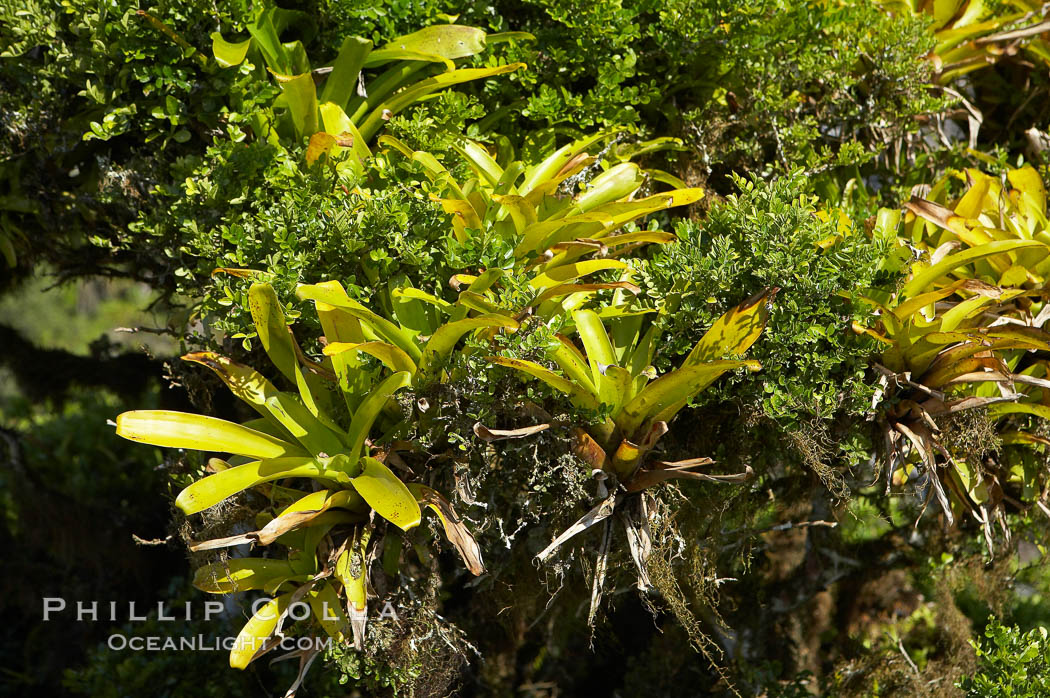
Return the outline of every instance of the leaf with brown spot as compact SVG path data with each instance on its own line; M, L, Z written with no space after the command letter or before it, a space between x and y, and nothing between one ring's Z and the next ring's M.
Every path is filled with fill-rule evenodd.
M307 165L311 166L323 155L328 155L337 142L337 137L322 131L313 134L310 138L306 153L306 159Z
M573 451L576 456L587 464L593 469L600 469L604 470L609 464L608 457L605 451L586 431L578 427L574 429L574 440Z

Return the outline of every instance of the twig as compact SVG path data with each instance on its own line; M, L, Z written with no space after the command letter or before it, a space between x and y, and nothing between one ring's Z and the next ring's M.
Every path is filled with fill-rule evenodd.
M147 540L140 537L135 534L132 534L132 539L137 545L146 546L156 546L165 545L171 540L172 536L170 535L162 539L159 538Z
M147 333L159 335L172 335L174 334L172 330L168 328L136 327L119 327L114 329L114 332L119 333Z
M908 664L917 676L921 676L921 673L906 651L906 650L903 644L902 638L898 637L898 647Z
M789 522L771 527L759 532L788 530L792 528L804 528L821 526L822 527L834 528L838 526L837 522L826 521L822 520L818 520L816 521L810 521L794 523L795 522Z
M724 532L723 535L733 535L741 533L747 533L753 535L769 532L789 530L793 528L825 527L834 528L838 526L838 522L819 520L814 521L794 522L788 522L761 529L756 529L742 528Z
M136 14L141 17L145 18L154 28L174 42L190 55L196 58L203 67L208 67L208 59L180 35L169 27L161 20L148 12L140 9Z

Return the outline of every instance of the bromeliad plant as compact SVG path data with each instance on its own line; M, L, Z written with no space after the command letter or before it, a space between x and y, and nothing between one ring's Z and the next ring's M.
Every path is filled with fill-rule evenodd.
M244 544L267 546L276 543L290 550L287 559L244 558L211 564L198 570L194 584L210 593L257 590L276 595L243 628L229 661L240 669L279 643L289 606L304 598L315 608L314 626L342 643L352 636L355 646L361 649L365 637L370 563L379 539L396 552L398 534L376 522L382 519L406 531L421 523L420 505L432 507L472 574L483 574L484 568L477 545L444 496L420 484L405 484L387 464L406 467L389 444L407 419L392 397L424 376L440 377L444 362L462 335L482 327L515 328L517 324L502 318L476 318L440 327L425 343L349 299L337 282L301 288L301 296L314 299L330 345L330 358L319 364L305 357L291 334L272 287L256 282L249 291L251 312L261 343L274 365L296 391L283 392L259 372L212 352L194 352L182 358L213 370L235 395L261 414L243 425L201 415L157 410L127 412L117 417L117 433L125 438L159 446L231 454L228 460L210 459L209 475L183 489L175 503L187 516L202 512L249 488L267 497L275 515L259 514L257 531L191 544L191 550L209 550ZM373 367L362 356L377 356L390 370ZM298 653L304 673L314 654Z
M1030 166L1009 170L1003 179L990 176L975 168L952 173L934 184L924 200L916 197L905 205L904 237L939 258L954 250L988 249L989 243L1026 243L1024 248L1012 248L994 255L977 254L971 261L950 271L951 278L979 280L1010 291L1000 300L995 317L987 315L989 348L1004 363L1016 400L988 406L987 413L1001 446L997 451L986 453L978 464L953 453L952 488L982 522L990 548L993 516L1008 538L1003 504L1009 501L1020 509L1040 502L1042 477L1037 454L1046 445L1029 423L1050 416L1043 406L1043 390L1048 387L1045 362L1031 354L1032 340L1045 339L1041 331L1049 317L1043 291L1050 268L1050 231L1047 224L1046 191L1040 175ZM975 396L987 399L1001 393L996 382L974 387ZM955 179L966 181L967 191L957 200L949 199L949 188ZM1024 333L1025 344L1013 346L1003 333Z
M645 171L628 159L639 152L672 146L667 138L622 149L616 148L616 131L605 131L573 141L534 163L505 159L502 164L481 144L462 137L454 146L473 176L461 183L430 153L412 150L391 136L382 136L379 142L421 166L431 185L431 195L451 217L454 235L460 244L496 237L504 253L498 263L476 275L456 274L450 282L459 293L458 304L480 313L503 312L519 320L532 313L549 320L591 302L598 291L640 292L632 282L629 264L622 261L643 245L674 242L674 234L656 230L620 232L623 227L671 208L690 205L701 199L704 192L659 171ZM665 181L679 187L671 191L635 198L648 181ZM616 272L615 280L594 282L583 278L604 272ZM602 306L606 317L620 313L622 303ZM518 284L521 294L499 288L505 283ZM587 151L601 148L596 156Z
M217 32L212 35L214 57L224 67L238 66L250 56L261 59L282 90L273 107L283 110L275 125L278 133L298 140L311 137L311 162L323 152L336 156L346 147L359 163L370 155L368 144L391 117L440 90L462 83L511 72L523 67L523 63L481 68L456 68L454 61L481 53L487 44L530 37L527 33L508 33L489 35L479 28L453 24L428 27L396 39L377 49L371 41L357 36L345 39L332 65L312 70L302 41L282 42L279 36L292 24L309 24L309 17L302 12L271 7L260 9L247 28L250 38L240 42L229 42ZM265 115L261 115L256 136L266 137L270 130ZM383 68L382 72L367 80L364 70ZM317 82L324 81L319 95Z
M582 347L559 333L549 355L561 373L529 360L496 356L491 361L538 379L566 396L575 407L597 417L575 430L577 456L592 468L599 480L601 502L536 556L547 561L563 543L595 524L605 521L599 568L604 570L609 538L607 518L616 512L626 528L632 555L638 569L640 589L650 587L646 563L650 551L646 499L633 496L664 481L679 478L711 482L740 482L750 477L750 470L736 475L707 475L695 469L713 463L708 457L675 462L648 459L661 437L670 430L669 424L691 399L728 371L744 368L755 372L761 368L757 361L725 358L744 354L760 336L768 321L769 307L777 289L768 289L720 316L678 368L659 376L652 364L658 341L655 325L643 332L644 313L624 313L604 320L599 313L589 309L572 311L571 318ZM592 596L591 621L601 594L602 578L596 574Z
M605 155L618 152L609 142L617 136L616 131L604 131L573 141L534 163L512 160L501 163L481 144L462 137L454 147L474 175L461 184L431 153L412 150L389 135L378 140L418 164L433 184L432 195L452 217L455 234L460 243L487 230L514 243L505 266L535 266L543 272L576 261L587 255L622 256L645 244L670 242L676 238L670 233L648 230L615 235L625 225L669 208L690 205L703 197L703 189L686 187L681 181L657 170L644 170L628 158L630 154L646 150L646 146L663 147L667 139L628 150L618 163L614 154L605 163ZM671 183L676 189L639 199L634 198L650 179ZM603 151L596 156L587 152L597 147ZM578 183L581 191L572 193Z
M976 247L989 242L1013 240L1036 241L1050 247L1050 225L1047 221L1046 189L1037 171L1029 165L1007 171L1005 183L974 168L950 174L934 184L926 198L913 197L905 206L907 213L903 233L912 243L934 251ZM1012 255L1006 254L983 257L952 272L957 278L978 278L998 286L1038 289L1043 286L1050 270L1050 260L1043 249L1035 247ZM968 184L967 192L956 201L949 200L949 186L959 178Z
M923 12L932 18L932 29L937 43L930 55L940 84L947 84L959 77L993 64L1004 58L1015 56L1022 50L1031 58L1050 66L1050 44L1043 38L1050 29L1047 19L1045 5L1037 0L1010 0L1005 3L995 3L995 8L982 0L895 0L882 3L887 10L915 15ZM994 13L996 9L1007 10L999 15Z
M964 461L943 438L940 423L964 411L987 408L993 415L1009 413L1024 395L1020 388L1050 384L1021 365L1035 350L1050 350L1050 333L1014 321L1019 309L1012 301L1023 298L1024 289L999 287L974 278L949 279L963 269L992 260L1009 259L1014 263L1022 255L1035 249L1046 255L1044 243L1033 240L998 240L946 255L944 248L928 262L915 262L910 277L898 291L877 297L863 297L879 310L879 324L873 329L854 324L854 331L876 338L882 348L879 363L881 400L876 415L882 430L888 467L887 486L914 478L927 498L935 494L949 524L955 521L948 491L984 525L990 542L990 513L984 498L976 490L986 478L978 477L982 465Z
M723 357L743 354L758 339L768 319L768 305L775 292L770 290L751 298L719 318L678 368L658 377L652 363L658 342L655 325L641 333L644 316L637 313L603 321L598 312L588 309L572 311L571 319L583 349L560 333L550 355L562 375L530 360L494 356L491 361L539 379L567 396L575 407L601 415L599 420L580 431L581 447L592 467L614 474L630 493L674 477L691 477L690 468L643 469L644 458L668 429L668 422L696 395L727 371L743 368L754 371L761 369L757 361L727 360Z

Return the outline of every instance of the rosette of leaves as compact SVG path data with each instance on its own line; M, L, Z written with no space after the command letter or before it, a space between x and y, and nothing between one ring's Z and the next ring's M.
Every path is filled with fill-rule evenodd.
M926 198L913 197L906 205L903 235L913 243L941 253L964 248L972 248L994 241L1014 240L1037 241L1050 247L1050 227L1047 222L1046 189L1037 171L1029 165L1006 172L1006 182L973 168L951 173L934 184ZM1035 289L1042 288L1050 270L1050 260L1042 249L1037 247L1012 254L1007 253L975 259L972 264L956 268L952 273L958 278L977 278L999 286ZM956 179L967 183L967 191L957 200L949 200L949 189Z
M603 131L568 143L535 162L495 157L481 144L464 137L453 146L474 176L458 183L447 167L428 151L414 151L392 137L383 135L379 141L419 165L432 184L431 195L451 217L457 241L463 242L488 230L511 243L513 251L507 260L507 267L530 265L546 271L590 255L615 257L625 256L642 245L674 241L674 234L652 230L616 234L621 228L644 217L674 207L687 206L703 198L703 189L687 187L678 179L660 171L644 170L629 158L634 154L670 145L665 138L620 151L608 144L616 135L616 131ZM652 180L671 184L675 189L635 199L642 188Z
M609 517L616 513L626 528L631 551L638 570L640 588L650 587L646 564L651 549L647 500L639 493L662 482L677 478L720 483L742 482L749 478L752 471L728 475L710 475L696 470L714 462L703 456L673 463L650 457L661 438L673 428L668 423L698 394L727 372L743 368L754 372L761 368L757 361L728 358L742 355L758 340L768 320L769 306L777 290L768 289L727 312L714 323L678 368L660 375L652 364L659 340L655 325L645 329L645 313L621 313L604 319L599 311L583 309L571 311L571 322L580 344L559 333L549 355L558 370L524 359L494 356L491 361L541 381L567 397L574 407L595 418L575 428L575 454L592 469L599 481L599 504L555 539L537 558L547 561L563 543L596 524L605 522L599 569L603 569L608 547ZM591 613L593 619L603 580L596 574Z
M1023 241L1032 245L1023 249L1005 251L989 256L981 255L949 272L953 279L974 279L1012 290L1012 307L1001 303L997 309L1000 331L1012 328L1031 333L1033 328L1042 329L1050 315L1042 293L1050 266L1045 246L1050 245L1050 232L1047 228L1046 189L1039 174L1031 165L1006 171L1005 178L994 177L973 168L951 173L934 184L925 198L914 197L905 205L906 215L903 228L905 238L931 251L934 258L943 257L955 249L972 250L996 241ZM971 463L957 457L958 489L966 493L976 506L993 511L1008 537L1001 503L1010 502L1022 508L1038 503L1041 477L1038 463L1045 445L1032 420L1044 419L1050 416L1042 407L1044 389L1048 387L1045 361L1024 348L1003 346L999 355L1009 370L1018 401L989 406L987 417L993 420L1000 448ZM966 192L956 200L948 195L956 179L967 183ZM994 384L978 387L977 394L986 398L995 394ZM983 513L986 536L991 546L990 513ZM1003 490L1010 482L1013 487L1013 495Z
M522 33L487 34L479 28L454 24L433 26L396 38L380 48L362 37L345 38L332 65L313 70L302 41L281 42L281 35L291 26L312 26L308 15L302 12L264 6L246 27L251 38L238 42L227 41L218 31L212 35L214 56L222 66L237 66L250 56L265 65L282 90L273 106L281 112L275 125L280 134L297 139L311 137L310 163L324 153L336 157L345 147L359 161L369 156L368 144L389 118L433 94L458 84L511 72L524 66L520 63L484 68L456 68L454 61L481 53L488 43L531 37ZM261 116L259 137L267 136L266 116ZM378 74L366 79L365 70L382 69Z
M883 7L893 12L903 12L913 15L924 13L932 18L931 29L937 42L930 55L938 82L948 84L957 78L1023 52L1029 57L1050 66L1050 45L1044 37L1050 29L1045 6L1036 0L1010 0L1005 3L992 3L981 0L897 0L883 3Z
M459 293L457 304L478 313L504 312L519 320L534 314L547 319L568 314L571 309L584 306L600 291L639 293L625 259L645 245L672 243L674 234L651 229L622 232L622 228L671 208L693 204L704 195L700 188L687 188L675 178L641 168L628 157L651 148L667 147L667 139L616 149L612 130L572 141L532 164L517 160L501 163L482 144L463 138L453 146L473 176L460 183L433 154L413 150L388 135L379 141L419 165L431 183L431 196L451 216L455 237L461 244L497 237L504 252L496 264L476 274L462 273L453 276L450 283ZM657 179L681 186L670 191L635 198L648 181ZM603 316L610 317L624 311L622 302L601 306ZM514 281L523 293L506 293L501 284ZM605 272L616 272L612 280L586 278ZM619 152L606 162L605 154ZM602 147L596 156L587 151Z
M231 665L241 669L279 643L290 606L301 599L314 607L313 621L302 632L325 632L337 641L363 646L367 616L369 570L378 539L386 537L387 549L399 550L394 531L376 523L382 520L406 531L421 523L421 504L432 508L473 574L485 571L477 545L444 496L420 484L403 482L387 464L403 465L388 444L406 419L392 396L413 384L419 375L437 373L461 336L480 327L514 325L504 319L472 321L436 331L420 349L410 342L407 334L350 300L337 283L303 289L303 295L318 299L318 312L332 348L352 343L356 351L336 351L319 363L306 358L291 334L272 287L256 282L249 290L250 308L260 341L275 367L295 391L282 391L257 371L212 352L194 352L182 358L213 370L236 396L259 412L259 418L240 424L198 414L154 410L126 412L117 417L117 433L125 438L155 445L231 455L225 459L211 458L207 475L180 492L175 503L186 515L194 515L250 488L268 497L271 505L257 517L258 531L191 544L192 550L210 550L244 544L284 546L289 552L287 558L241 558L207 565L196 572L195 585L210 593L261 590L273 596L243 628L230 657ZM381 358L390 371L361 360L366 353ZM304 673L316 652L297 652Z
M879 320L873 329L854 324L854 331L873 337L882 345L876 367L880 375L876 414L881 428L888 467L887 485L912 480L926 500L935 496L949 524L955 521L950 494L985 526L990 542L990 512L1002 502L1001 489L989 500L986 487L996 487L1007 478L983 469L983 464L961 457L943 437L941 423L969 410L987 409L992 418L1023 410L1016 403L1025 400L1028 388L1050 386L1032 364L1034 352L1050 350L1050 334L1026 323L1015 301L1024 297L1024 289L998 287L973 278L950 280L953 273L970 265L1005 256L1015 262L1021 254L1039 248L1045 256L1046 246L1035 240L999 240L950 254L937 253L928 261L916 261L906 282L898 291L862 297L877 308Z

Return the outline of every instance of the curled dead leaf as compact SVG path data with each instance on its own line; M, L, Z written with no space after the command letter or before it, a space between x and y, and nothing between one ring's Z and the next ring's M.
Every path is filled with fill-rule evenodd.
M909 201L904 204L904 208L921 218L941 227L950 229L953 220L962 221L952 210L940 204L915 196L913 196Z
M434 489L418 484L409 484L409 489L421 504L427 505L437 514L449 541L454 546L470 572L476 576L484 574L486 570L482 558L480 547L475 539L459 518L450 502Z
M488 443L501 440L521 438L535 434L549 429L550 423L539 424L510 430L491 429L478 422L473 427L473 431L476 436L482 440Z
M706 460L702 458L679 462L691 464L674 467L669 467L657 469L643 470L638 473L625 485L628 492L638 492L671 479L686 479L723 484L733 484L745 482L753 477L755 471L749 466L745 466L745 471L740 473L721 475L710 475L691 471L690 468L696 467Z
M606 519L614 513L616 505L622 500L623 496L610 495L553 540L549 546L534 557L544 563L559 547L571 538Z

